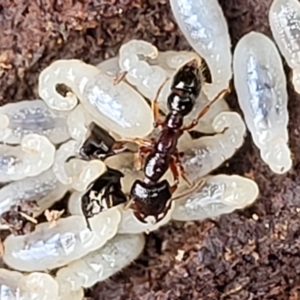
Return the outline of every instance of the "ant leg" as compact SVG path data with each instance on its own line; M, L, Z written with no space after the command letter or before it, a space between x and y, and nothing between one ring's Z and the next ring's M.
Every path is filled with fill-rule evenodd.
M151 147L145 147L143 146L139 148L137 153L135 153L134 164L135 169L137 170L141 170L142 164L142 160L145 154L151 153L150 152L154 149Z
M156 127L163 125L164 122L159 118L159 108L158 101L159 95L161 91L165 84L169 79L167 79L169 78L165 79L161 86L159 88L156 94L156 96L152 103L152 110L154 118L154 125L153 123L154 128L158 128Z
M180 175L186 182L191 188L192 184L189 180L186 174L186 172L181 162L180 158L180 154L177 150L174 156L176 163L176 164L180 171Z
M231 89L229 88L222 90L218 95L203 108L198 115L190 124L183 127L182 130L183 131L188 131L194 128L198 123L200 118L204 116L209 110L212 105L223 97L227 94L230 93Z
M123 81L128 72L126 71L122 71L124 72L119 72L116 76L113 81L113 85L117 85L118 84L122 81Z
M131 199L124 205L123 209L126 210L130 209L134 209L133 204L134 204L134 200L132 199Z
M127 143L132 143L136 144L141 147L153 148L153 139L147 138L122 138L122 139L117 141L117 143L122 146L123 146Z
M169 166L171 171L173 175L174 180L174 184L171 187L171 193L173 194L176 190L178 188L179 178L179 174L177 166L174 158L171 158L171 161Z
M191 189L186 192L184 192L180 194L173 198L172 197L172 201L174 201L190 195L196 192L202 187L204 186L205 182L204 178L203 180L202 178L199 182L194 185Z

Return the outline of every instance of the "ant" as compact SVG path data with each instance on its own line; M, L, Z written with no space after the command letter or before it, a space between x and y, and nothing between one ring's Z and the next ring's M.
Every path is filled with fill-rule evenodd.
M157 93L156 97L152 104L152 109L154 117L154 128L161 127L162 129L157 138L149 139L143 139L137 138L133 140L140 146L138 152L138 160L141 160L143 155L147 155L145 159L144 170L144 181L137 180L133 183L130 194L131 199L127 206L133 209L137 219L144 223L149 221L153 223L153 217L156 223L165 217L171 206L171 201L175 200L187 195L200 188L204 183L204 179L196 184L187 192L177 196L172 199L172 196L178 187L180 175L191 187L180 160L181 154L176 147L179 139L184 132L192 129L197 125L200 118L207 113L212 104L229 92L229 89L223 90L207 105L202 110L194 120L187 126L183 125L184 119L193 109L197 99L205 82L201 67L201 62L197 59L193 59L180 67L174 76L171 86L171 92L167 99L167 105L169 112L163 121L159 119L158 97L164 84L160 88ZM175 183L171 186L167 180L160 180L170 167Z

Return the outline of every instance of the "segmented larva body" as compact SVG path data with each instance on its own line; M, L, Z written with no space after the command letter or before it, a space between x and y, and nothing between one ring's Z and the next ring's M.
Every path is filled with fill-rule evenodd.
M250 32L243 37L237 44L234 54L234 81L239 103L244 115L246 123L251 133L255 145L260 149L260 153L263 161L267 163L273 172L280 174L287 172L292 166L291 154L288 145L288 132L287 128L289 116L288 115L287 104L288 98L286 84L286 79L281 59L274 43L267 37L260 33L254 32Z
M44 69L39 78L39 92L41 97L52 109L69 111L75 108L79 99L81 103L97 122L101 126L124 137L145 137L152 131L153 117L150 108L141 95L131 87L127 83L123 81L117 84L114 83L114 78L102 72L96 67L84 63L78 60L58 60L45 69ZM58 93L56 88L60 83L66 86L73 92L68 92L65 97Z
M200 179L208 174L227 160L235 153L237 149L241 147L244 141L244 137L246 132L246 128L240 115L234 112L222 112L215 117L212 124L214 130L217 134L210 136L203 137L193 140L182 148L180 149L184 154L181 160L189 179L193 183L197 183ZM180 187L177 192L180 193Z
M154 99L156 95L156 91L163 85L165 81L168 77L165 69L158 65L150 65L146 60L153 60L157 58L158 54L157 48L153 45L151 43L139 40L132 40L121 46L119 53L119 66L121 71L127 71L126 79L131 85L135 86L140 93L149 99Z
M82 216L72 216L65 218L59 219L54 227L50 227L48 222L37 225L34 232L20 236L15 236L11 235L4 240L5 252L3 259L6 264L15 269L28 272L33 271L43 271L64 266L72 261L80 258L88 253L101 247L116 234L121 217L121 213L116 207L89 219L91 230L87 227L86 219Z
M270 8L269 13L269 21L272 33L277 45L279 48L287 63L293 71L292 82L297 93L300 93L300 25L300 5L299 1L295 0L274 0Z
M143 234L137 234L133 235L125 234L123 235L118 235L106 243L103 247L88 254L82 258L71 263L57 272L56 279L59 281L69 285L69 288L75 291L81 288L81 287L88 288L100 281L104 281L111 276L120 271L127 266L141 254L145 244L145 239Z
M33 100L29 101L25 100L18 103L11 103L0 107L0 142L11 144L19 144L24 136L33 133L40 135L46 136L52 143L57 144L64 142L70 138L66 121L66 114L62 112L56 112L52 110L41 100Z
M82 288L77 289L77 291L73 291L69 290L61 285L58 281L48 274L36 272L31 273L25 275L18 272L4 269L0 269L0 299L3 300L72 300L83 300L83 292Z
M252 180L236 175L223 175L209 176L205 177L205 182L204 186L194 193L176 201L174 210L171 217L173 220L184 221L196 221L218 217L223 214L227 214L232 212L235 210L247 207L255 201L259 194L259 190L257 184Z
M27 177L37 176L39 174L50 168L54 161L55 149L53 145L46 137L35 134L28 134L22 138L20 146L0 145L0 182L5 183L10 181L14 181L23 179Z

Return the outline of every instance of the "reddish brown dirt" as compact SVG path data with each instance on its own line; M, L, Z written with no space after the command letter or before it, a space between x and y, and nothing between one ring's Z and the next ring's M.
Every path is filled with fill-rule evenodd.
M289 101L290 121L289 125L290 143L294 157L293 169L287 174L280 176L272 174L260 159L258 151L248 136L244 145L233 158L215 173L236 173L254 178L261 189L261 195L254 205L247 210L224 216L217 222L189 223L173 223L148 236L145 250L138 260L119 274L87 291L86 295L92 299L135 299L151 300L158 299L248 299L300 299L300 284L299 280L300 266L300 224L299 219L300 213L299 182L300 156L298 152L300 124L300 98L289 83ZM175 49L188 49L188 44L179 32L172 17L169 5L167 0L35 0L31 1L1 0L0 5L0 102L5 103L37 97L37 78L40 71L52 61L61 58L79 58L87 62L96 63L115 54L121 44L132 38L141 38L154 43L160 50ZM228 21L233 47L242 35L253 29L271 35L266 16L271 0L219 0ZM234 91L229 98L230 105L239 112ZM180 262L175 259L179 249L184 251L184 257ZM285 66L288 77L291 71Z

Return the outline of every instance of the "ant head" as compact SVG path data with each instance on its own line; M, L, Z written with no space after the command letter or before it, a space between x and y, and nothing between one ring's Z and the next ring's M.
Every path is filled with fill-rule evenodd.
M177 112L183 116L187 116L193 109L195 104L195 99L190 93L186 92L177 91L172 93L168 96L167 103L168 109L173 112Z
M133 206L135 217L140 221L144 223L150 223L154 224L162 220L166 215L170 208L172 195L169 183L165 180L159 182L154 185L148 185L138 179L133 185L131 192L131 196L134 201Z

